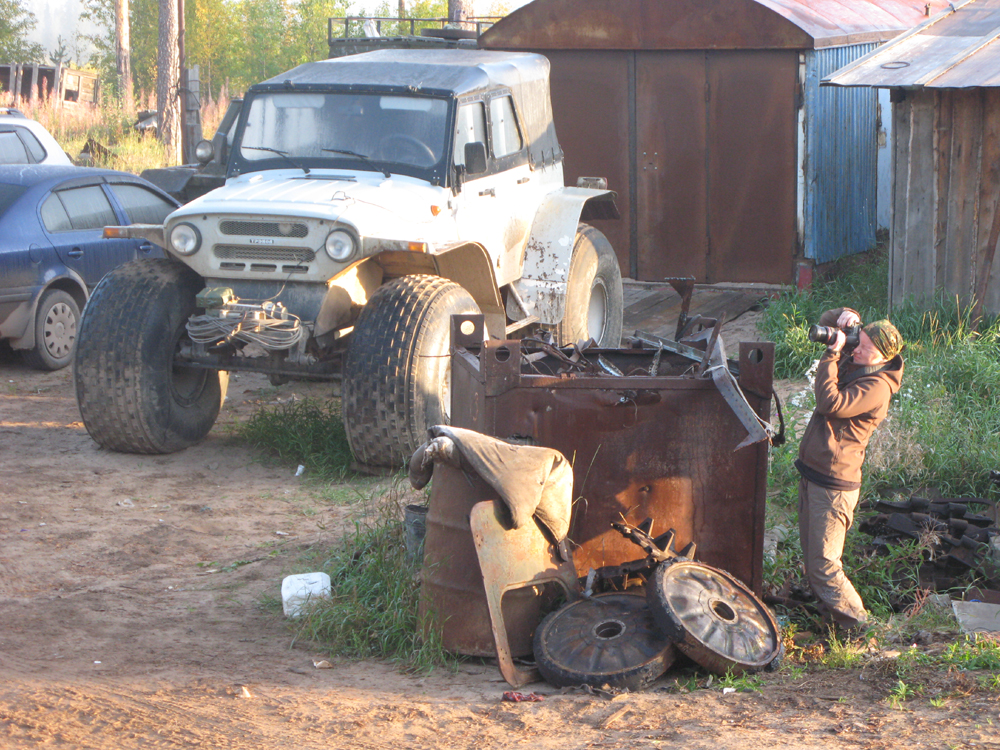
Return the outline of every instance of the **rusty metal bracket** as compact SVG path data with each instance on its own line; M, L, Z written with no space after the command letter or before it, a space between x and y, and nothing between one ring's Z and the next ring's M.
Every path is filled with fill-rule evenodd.
M663 279L669 283L681 298L682 303L681 310L679 314L675 334L675 339L680 339L683 332L689 320L689 311L695 283L694 277L674 277Z
M495 501L490 500L474 504L470 514L470 525L485 589L500 671L504 678L512 687L517 688L540 679L537 668L522 669L515 665L509 649L508 629L503 617L502 600L505 593L512 590L554 583L560 585L569 601L579 598L579 582L572 560L562 560L558 549L547 540L535 523L529 523L519 529L506 529L500 519ZM518 622L516 627L535 629L539 623Z
M710 371L713 381L720 393L748 432L747 437L733 450L738 450L752 444L765 440L770 440L774 434L773 427L757 415L749 405L733 375L728 367L723 341L718 337L710 351Z
M662 338L647 332L636 330L631 337L625 337L633 341L637 341L654 348L661 349L683 356L695 362L700 362L705 355L704 351L691 346L667 339ZM740 373L738 363L733 361L727 361L727 366L734 375L738 377Z
M695 542L690 543L678 553L674 547L676 533L673 528L654 538L651 535L653 520L647 517L639 526L633 526L624 520L611 523L612 528L644 550L647 554L646 562L653 564L682 557L693 560L696 550Z

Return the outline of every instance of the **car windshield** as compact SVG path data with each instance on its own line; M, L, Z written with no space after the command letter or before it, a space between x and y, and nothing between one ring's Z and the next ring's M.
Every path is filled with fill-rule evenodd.
M402 165L424 169L439 165L445 154L448 108L447 100L425 97L370 94L284 92L258 95L252 99L241 140L240 155L246 162L279 161L286 165L313 168L327 166L361 168L381 171L385 166Z

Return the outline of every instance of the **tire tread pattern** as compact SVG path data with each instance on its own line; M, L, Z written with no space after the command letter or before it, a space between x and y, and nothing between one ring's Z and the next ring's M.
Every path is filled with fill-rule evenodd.
M208 408L208 425L171 424L169 396L169 378L162 375L172 362L172 337L194 309L194 296L204 285L200 275L172 259L143 259L124 264L106 275L96 287L84 310L78 333L74 376L77 401L85 427L96 442L105 448L126 453L157 454L173 452L192 445L207 434L221 405L226 379L220 375L221 392L214 413ZM202 424L206 421L206 414L200 414Z
M478 308L464 289L453 281L433 275L409 275L389 281L378 289L367 302L356 322L344 367L342 397L344 423L352 452L360 463L380 466L401 466L424 440L427 425L422 423L422 404L416 374L416 358L424 349L428 338L443 333L427 330L434 327L423 323L444 308L457 306L478 312Z

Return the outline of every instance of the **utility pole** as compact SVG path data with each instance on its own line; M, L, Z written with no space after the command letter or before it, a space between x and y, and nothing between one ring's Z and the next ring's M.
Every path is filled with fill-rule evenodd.
M129 8L128 0L114 0L115 22L116 70L117 73L119 93L122 97L123 105L125 112L131 114L134 108L133 95L133 85L130 58L130 31Z

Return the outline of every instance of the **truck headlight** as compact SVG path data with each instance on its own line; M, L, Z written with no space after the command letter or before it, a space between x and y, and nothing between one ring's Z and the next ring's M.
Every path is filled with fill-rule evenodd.
M187 223L179 223L170 232L169 239L170 245L173 250L179 254L184 255L190 255L196 252L200 248L201 242L201 235L197 228L191 224Z
M327 236L325 243L325 249L330 258L339 262L343 262L349 259L355 252L357 244L351 233L342 229L336 229Z

